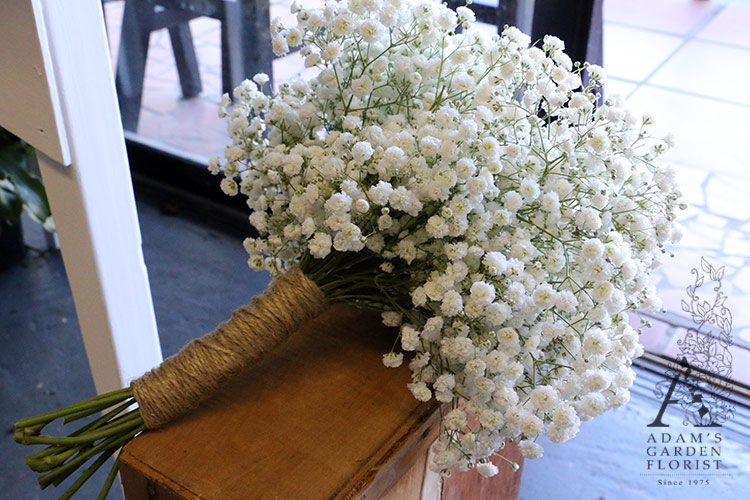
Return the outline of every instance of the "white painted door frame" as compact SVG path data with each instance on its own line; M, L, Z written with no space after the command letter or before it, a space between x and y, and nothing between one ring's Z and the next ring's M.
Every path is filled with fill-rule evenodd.
M97 392L101 393L123 387L162 360L147 273L141 247L141 239L111 66L100 0L14 0L0 3L0 74L0 125L16 133L36 147L41 172L54 217L66 270L75 301L78 318ZM30 39L18 39L24 32L34 34ZM19 85L20 77L26 77L31 83ZM15 32L15 38L1 34Z

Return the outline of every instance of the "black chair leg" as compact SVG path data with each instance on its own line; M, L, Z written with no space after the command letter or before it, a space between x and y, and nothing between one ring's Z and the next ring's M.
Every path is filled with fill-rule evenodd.
M266 73L271 80L265 88L267 92L272 89L273 81L273 71L272 62L274 57L270 49L271 45L269 3L263 0L239 0L235 2L224 2L224 14L221 20L222 24L222 82L224 92L230 92L246 78L250 78L257 73Z
M223 2L223 12L221 16L222 68L222 84L224 92L230 92L246 78L250 78L257 73L266 73L271 80L264 90L269 93L273 84L273 55L271 51L270 20L268 0L239 0L234 2ZM126 0L123 16L121 41L117 70L116 83L123 125L126 130L136 131L140 112L149 39L155 18L153 3L147 0ZM199 69L189 25L182 23L170 26L169 31L184 97L193 97L202 91Z
M592 64L603 65L603 0L594 0L592 11L588 43L587 42L586 60Z
M181 86L183 97L188 98L198 95L202 90L199 67L189 24L187 22L175 25L169 28L169 33Z
M532 40L541 40L545 34L552 34L563 40L566 46L566 52L573 61L583 62L587 60L593 63L600 64L602 51L601 46L601 0L545 0L545 2L536 2L533 21Z
M122 122L125 130L136 131L139 117L145 73L146 61L154 9L153 4L142 0L127 0L123 14L120 47L117 65L116 84Z
M244 75L241 9L239 2L224 4L224 14L221 20L222 91L231 95L233 89L240 84L246 76Z
M536 3L534 0L500 0L496 12L496 22L498 29L498 33L502 33L505 25L514 26L526 34L530 34L532 29L532 22L534 7Z

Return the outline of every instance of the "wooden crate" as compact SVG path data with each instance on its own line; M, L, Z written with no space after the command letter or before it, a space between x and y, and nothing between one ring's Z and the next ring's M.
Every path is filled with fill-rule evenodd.
M395 332L381 326L378 315L336 305L318 318L309 322L257 366L236 379L196 411L161 430L145 433L132 441L121 454L121 475L127 500L322 500L326 499L449 500L462 498L502 500L517 498L520 475L499 463L502 473L491 480L479 481L476 472L456 474L442 485L438 475L426 470L428 448L439 432L437 405L417 402L405 387L411 377L407 366L389 370L382 365L381 357L394 342ZM520 457L517 448L508 446L503 452L517 461ZM483 492L481 496L467 494L472 491Z

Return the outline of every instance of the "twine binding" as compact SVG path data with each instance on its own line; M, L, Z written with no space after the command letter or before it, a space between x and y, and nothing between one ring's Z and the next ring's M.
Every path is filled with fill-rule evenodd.
M327 307L327 301L322 291L298 269L293 269L271 283L270 287L260 296L254 298L251 303L235 311L230 320L221 324L212 332L189 343L176 354L168 358L160 365L132 382L131 386L147 429L155 429L168 423L194 408L212 396L225 381L259 362L264 354L285 340L303 322L317 315Z

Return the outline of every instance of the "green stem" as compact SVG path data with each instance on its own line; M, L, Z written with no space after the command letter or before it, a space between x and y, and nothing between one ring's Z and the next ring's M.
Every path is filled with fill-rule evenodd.
M58 500L69 500L92 475L115 453L116 449L111 449L104 452L90 467L86 469L66 491L60 496Z
M87 431L96 429L106 424L123 410L132 404L134 399L130 399L125 402L114 409L95 420L81 427L68 435L71 437L78 436ZM54 445L26 457L27 465L31 459L32 460L40 459L57 453L65 450L66 446Z
M94 432L88 432L78 436L61 437L43 436L31 436L25 437L21 444L73 445L89 444L100 439L107 438L117 433L142 424L143 421L139 412L129 415L115 425L111 426L107 426Z
M63 447L59 447L62 451L53 455L44 457L43 459L37 460L31 463L26 461L30 468L36 472L48 472L59 466L71 457L87 446L84 445L70 448Z
M75 458L49 473L39 477L38 482L43 489L53 483L58 484L65 480L66 478L91 457L103 451L111 449L118 449L140 432L146 429L141 425L136 428L119 435L115 435L107 439L95 446L85 451L83 451Z
M101 491L97 497L97 500L105 500L112 486L117 475L119 464L119 457L116 457L113 465L105 481Z
M31 469L37 472L48 472L59 466L72 456L89 446L99 438L93 437L94 433L82 434L81 438L86 437L91 439L91 441L74 447L68 447L60 445L53 446L58 449L55 453L40 459L27 460L26 463ZM141 415L137 409L115 419L103 426L99 430L101 434L105 429L109 433L126 426L121 425L126 421L142 423L142 419L134 417Z
M18 421L15 425L16 429L21 429L47 423L60 417L62 417L88 409L98 407L103 409L121 401L126 398L132 397L132 390L129 388L120 390L94 397L66 407L56 411Z
M86 417L100 411L98 408L89 408L91 409L84 410L78 413L69 415L65 418L63 423L66 424ZM129 398L122 404L115 408L121 411L129 406L134 403L134 398Z

